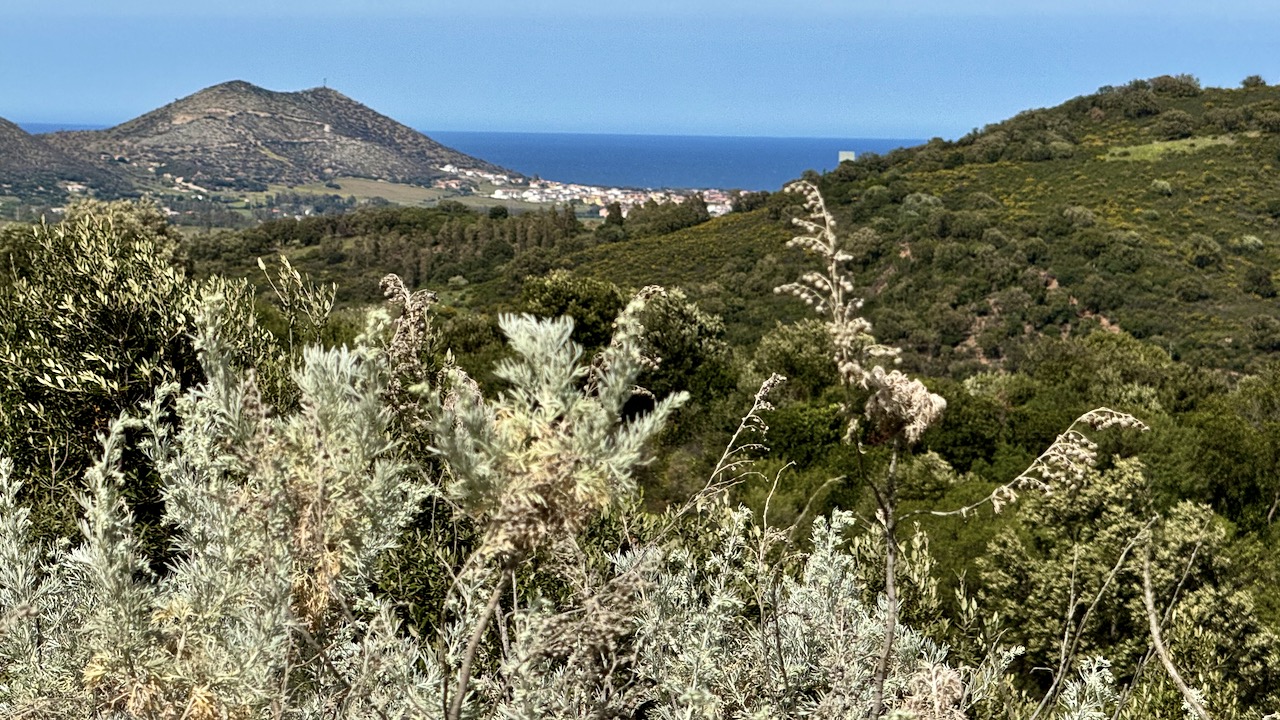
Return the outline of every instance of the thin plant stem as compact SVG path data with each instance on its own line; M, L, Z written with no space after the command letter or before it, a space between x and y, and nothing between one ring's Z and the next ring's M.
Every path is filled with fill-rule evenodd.
M881 717L884 710L884 689L896 634L897 616L896 569L897 551L895 514L896 508L896 473L898 461L898 444L896 439L888 469L883 497L878 493L881 521L885 534L886 553L885 558L885 579L886 613L884 624L884 639L873 681L872 705L872 719Z
M1189 576L1197 556L1203 545L1203 541L1198 541L1186 563L1178 583L1175 587L1161 619L1161 629L1165 626L1170 620L1178 598ZM1138 663L1135 669L1133 677L1116 703L1116 709L1112 716L1112 720L1117 720L1135 689L1147 664L1154 655L1154 649L1149 649Z
M1147 539L1150 529L1159 517L1153 517L1128 541L1080 620L1076 625L1070 645L1062 656L1052 685L1030 720L1034 720L1047 706L1056 695L1056 690L1070 663L1076 657L1076 652L1088 621L1098 606L1110 585L1118 575L1129 554L1141 540Z
M1063 621L1063 636L1060 645L1060 654L1059 665L1051 680L1051 684L1030 719L1035 720L1044 710L1055 695L1067 664L1068 643L1071 635L1071 623L1077 603L1076 589L1079 555L1079 547L1074 545L1072 571L1070 581L1068 602ZM1036 668L1046 670L1050 668Z
M1200 700L1197 693L1192 690L1183 679L1174 665L1168 650L1163 640L1160 625L1155 606L1150 573L1150 544L1148 544L1144 558L1142 575L1143 583L1143 599L1147 615L1154 648L1170 679L1183 697L1185 705L1201 720L1210 720L1210 717Z
M456 693L449 706L448 720L458 720L469 683L473 663L480 643L488 624L498 607L501 595L505 588L507 577L506 573L499 572L497 581L486 606L477 622L470 639L460 667L458 683Z

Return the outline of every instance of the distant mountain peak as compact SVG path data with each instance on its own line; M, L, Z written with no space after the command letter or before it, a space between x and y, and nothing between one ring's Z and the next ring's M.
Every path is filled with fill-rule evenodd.
M305 184L326 181L336 176L351 176L406 183L427 184L446 174L439 169L446 165L499 173L510 172L445 146L331 88L321 87L291 92L274 91L237 79L210 86L117 126L101 131L54 134L48 140L62 152L92 163L126 167L143 181L167 174L198 185Z
M261 87L243 80L230 80L200 90L185 97L179 99L169 104L177 104L187 102L199 102L213 97L222 98L234 97L255 98L261 98L284 94Z
M305 94L325 96L329 96L346 100L352 99L335 89L327 86L314 87L301 91Z
M265 91L265 89L247 81L236 79L214 85L205 90L220 89L254 91Z

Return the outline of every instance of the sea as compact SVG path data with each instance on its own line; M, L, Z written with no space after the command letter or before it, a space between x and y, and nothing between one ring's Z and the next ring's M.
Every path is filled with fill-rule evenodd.
M883 154L895 149L924 143L919 139L714 136L446 131L422 130L426 135L451 148L523 174L559 182L610 187L637 188L775 190L809 170L821 172L836 168L842 151ZM19 123L27 132L42 133L63 130L98 129L103 125L43 123Z
M425 131L427 135L448 146L520 173L560 182L613 187L701 189L777 190L809 169L821 172L837 167L841 151L884 154L894 149L924 143L916 139L649 135Z
M60 131L83 130L92 130L103 129L109 126L98 124L47 123L37 123L19 122L18 125L27 132L33 134L49 133Z

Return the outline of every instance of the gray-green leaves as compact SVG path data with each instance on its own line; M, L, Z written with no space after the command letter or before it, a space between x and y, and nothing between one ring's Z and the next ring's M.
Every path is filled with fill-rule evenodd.
M634 383L646 360L640 354L640 329L636 317L646 302L644 293L633 300L617 321L615 337L590 366L581 363L582 349L570 340L573 325L570 319L541 320L528 315L504 315L499 322L517 356L502 362L494 373L510 385L493 400L485 400L469 377L459 370L450 370L438 418L437 445L451 472L446 492L486 528L485 554L511 560L545 543L574 534L595 514L635 491L631 470L644 460L643 445L688 396L681 392L656 402L651 411L625 419L622 408L636 390Z

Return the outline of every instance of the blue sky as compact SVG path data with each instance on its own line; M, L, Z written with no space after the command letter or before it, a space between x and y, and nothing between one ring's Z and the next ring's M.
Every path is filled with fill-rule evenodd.
M21 122L118 123L214 83L239 78L275 90L299 90L325 83L375 109L420 129L844 137L953 138L1027 108L1049 106L1105 85L1161 74L1191 73L1208 85L1234 86L1249 73L1280 83L1280 4L1270 0L1127 2L1123 0L788 0L656 0L645 2L558 0L345 0L229 0L207 3L160 0L5 0L0 8L0 117Z

